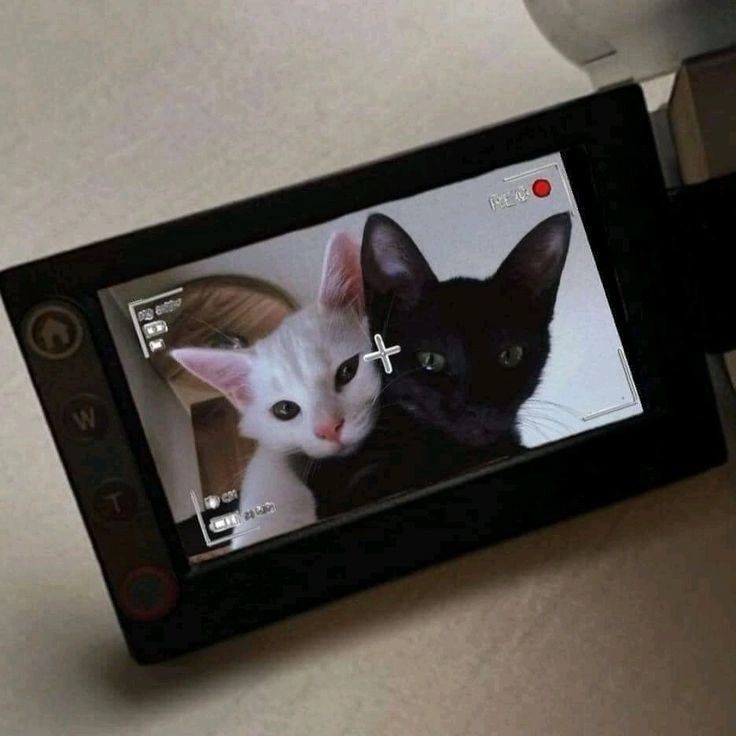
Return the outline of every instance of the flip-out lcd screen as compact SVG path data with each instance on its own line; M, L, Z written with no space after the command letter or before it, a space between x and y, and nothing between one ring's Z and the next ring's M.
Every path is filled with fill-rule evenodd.
M368 505L379 499L489 470L501 460L558 440L640 414L642 408L561 155L552 155L348 214L337 219L101 290L103 308L186 554L192 562L200 562Z

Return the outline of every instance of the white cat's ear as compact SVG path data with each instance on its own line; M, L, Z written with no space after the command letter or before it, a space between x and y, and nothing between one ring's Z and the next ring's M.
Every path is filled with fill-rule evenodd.
M362 266L366 295L369 302L374 295L394 297L399 306L412 307L420 300L423 290L438 281L435 274L410 236L393 219L379 213L369 215L364 228L362 250Z
M192 347L175 349L168 354L193 375L215 388L224 395L238 408L245 406L251 399L252 395L250 386L251 360L242 351Z
M363 282L360 261L360 245L347 234L343 232L339 232L332 235L326 247L318 298L319 306L331 309L352 309L362 315L364 311L364 301Z

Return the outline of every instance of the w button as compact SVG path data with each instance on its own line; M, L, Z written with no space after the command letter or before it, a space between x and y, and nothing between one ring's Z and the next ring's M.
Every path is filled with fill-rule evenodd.
M69 400L62 408L61 420L64 431L70 438L83 442L99 439L106 433L109 425L109 418L107 409L103 401L94 395L86 394L81 394Z

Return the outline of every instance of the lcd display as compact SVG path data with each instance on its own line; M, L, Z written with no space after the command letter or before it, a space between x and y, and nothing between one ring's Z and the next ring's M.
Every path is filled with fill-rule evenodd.
M497 462L540 446L640 414L643 410L560 153L354 212L310 227L101 290L103 309L186 554L198 563L372 504L380 499L491 470Z

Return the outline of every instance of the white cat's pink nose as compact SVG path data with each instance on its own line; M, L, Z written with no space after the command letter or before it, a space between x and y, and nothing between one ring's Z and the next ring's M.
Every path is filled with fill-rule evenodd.
M344 423L344 419L337 420L333 419L315 427L314 434L320 439L340 443L340 433Z

